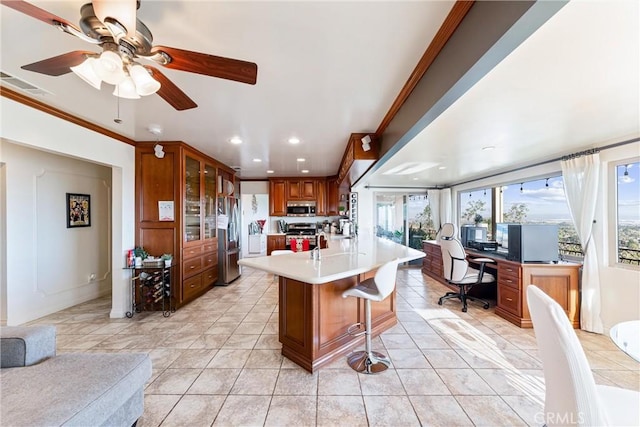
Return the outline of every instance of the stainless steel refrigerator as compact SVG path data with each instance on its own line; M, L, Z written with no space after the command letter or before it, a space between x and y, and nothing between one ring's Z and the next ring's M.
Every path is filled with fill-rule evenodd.
M228 196L218 198L218 215L225 215L228 221L219 221L218 234L218 262L219 274L218 285L227 285L240 276L241 272L241 268L238 264L241 252L239 228L240 220L239 200L234 197ZM220 228L223 222L226 222L226 228Z

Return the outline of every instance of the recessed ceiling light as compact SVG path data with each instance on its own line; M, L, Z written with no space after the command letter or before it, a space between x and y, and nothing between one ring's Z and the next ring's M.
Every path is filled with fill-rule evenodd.
M297 162L304 162L307 160L304 158L297 158Z
M446 166L439 166L438 168L439 170L443 170L447 168Z
M258 158L254 158L253 161L254 162L258 163L261 162L262 162L262 160Z
M301 141L299 139L295 137L292 137L287 141L291 144L297 144Z
M305 173L309 173L309 170L303 169L305 170L301 170L301 172L307 174Z
M231 143L237 145L242 143L242 142L241 138L237 137L232 137L230 140Z
M489 151L495 149L495 146L486 146L481 149L484 151Z
M275 172L272 170L267 170L266 173L268 174L272 174Z
M416 181L420 178L414 177L413 180Z

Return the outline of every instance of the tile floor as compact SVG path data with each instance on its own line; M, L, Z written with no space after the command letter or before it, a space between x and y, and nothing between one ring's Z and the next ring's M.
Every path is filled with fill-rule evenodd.
M153 375L146 388L145 411L137 426L254 426L410 426L414 425L539 426L536 415L543 407L543 375L532 330L518 328L478 306L472 306L463 314L455 300L438 307L437 298L447 290L415 269L399 269L397 283L399 324L374 340L374 346L390 356L394 366L381 374L370 376L354 373L343 358L311 375L280 355L277 331L277 285L272 275L245 268L240 279L227 287L216 287L197 300L164 319L160 313L140 313L129 319L109 319L110 298L102 298L61 311L32 323L57 325L58 352L149 352L153 362ZM615 347L608 337L577 331L598 383L640 390L640 365Z

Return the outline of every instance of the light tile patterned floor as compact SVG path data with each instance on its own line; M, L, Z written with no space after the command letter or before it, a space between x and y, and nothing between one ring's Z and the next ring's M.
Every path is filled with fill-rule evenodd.
M399 269L397 283L399 324L374 340L375 348L389 355L394 366L382 374L371 376L354 373L342 358L312 375L281 356L277 333L277 285L272 275L245 268L241 278L227 287L217 287L165 319L158 313L137 313L133 319L109 319L111 299L103 298L61 311L32 323L57 325L58 352L149 352L153 362L153 375L146 388L145 411L138 426L234 426L238 425L293 426L367 426L540 425L535 414L542 410L544 391L542 367L537 355L535 338L532 330L518 328L479 306L472 306L464 314L455 300L438 307L437 298L447 290L415 269ZM608 337L577 331L598 383L640 390L640 365L615 347Z

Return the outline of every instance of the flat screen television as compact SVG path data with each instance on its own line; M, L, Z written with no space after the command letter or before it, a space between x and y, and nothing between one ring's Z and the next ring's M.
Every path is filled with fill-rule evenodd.
M508 224L508 250L507 259L513 261L524 263L531 262L545 263L550 262L557 262L559 258L558 226L554 224Z
M486 241L487 237L487 227L482 227L467 225L463 225L460 229L461 236L460 237L461 242L464 247L468 247L468 242L473 241Z

